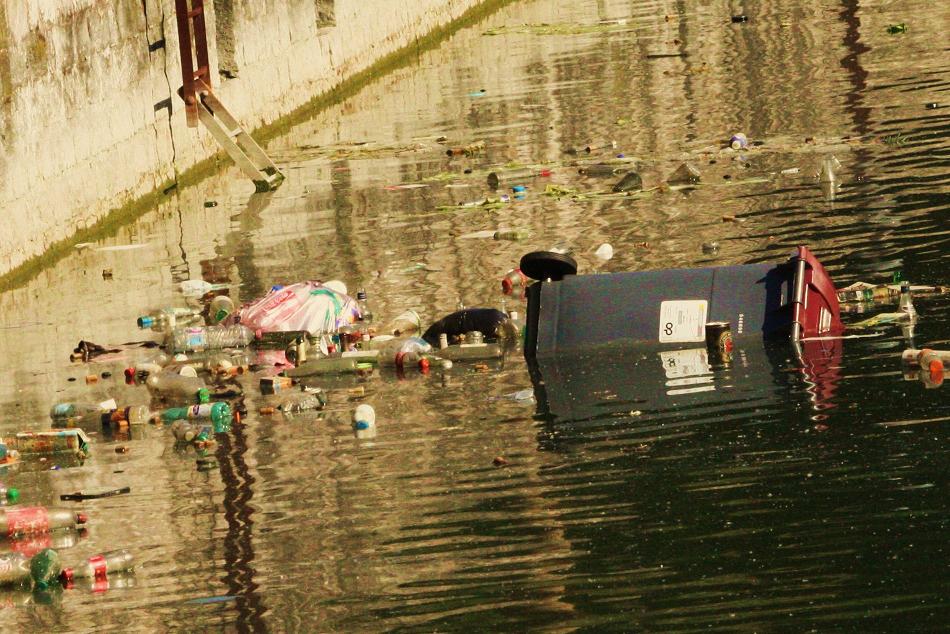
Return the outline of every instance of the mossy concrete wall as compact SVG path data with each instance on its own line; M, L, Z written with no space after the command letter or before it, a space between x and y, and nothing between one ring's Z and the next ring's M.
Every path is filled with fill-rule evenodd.
M0 236L0 276L46 252L49 248L106 217L110 212L176 183L179 175L219 152L207 130L187 128L182 103L176 94L181 78L174 0L19 0L15 3L0 3L0 207L5 221ZM249 131L275 122L389 55L466 13L487 0L416 0L407 3L388 0L205 0L211 61L217 94Z

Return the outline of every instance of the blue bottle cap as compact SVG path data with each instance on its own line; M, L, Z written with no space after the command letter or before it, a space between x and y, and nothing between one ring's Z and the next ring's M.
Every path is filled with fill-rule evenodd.
M512 191L515 192L524 192L528 189L525 186L521 185L516 185L512 187Z
M369 423L365 421L357 421L354 427L358 430L364 430L369 429Z
M138 318L137 323L140 328L144 328L151 327L154 322L154 318L147 316L143 316Z
M284 288L284 285L278 284L277 285L273 285L270 290L272 291L270 292L275 292L280 290Z

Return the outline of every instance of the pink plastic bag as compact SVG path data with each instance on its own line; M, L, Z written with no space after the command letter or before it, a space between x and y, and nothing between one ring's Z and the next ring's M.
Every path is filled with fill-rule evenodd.
M340 327L353 323L359 316L359 310L356 302L352 297L338 292L316 281L309 281L289 285L269 293L262 298L242 308L240 315L240 322L250 328L264 332L281 331L308 331L312 335L337 331Z

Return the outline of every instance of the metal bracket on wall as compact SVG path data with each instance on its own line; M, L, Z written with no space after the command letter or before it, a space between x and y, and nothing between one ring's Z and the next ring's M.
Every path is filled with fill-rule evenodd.
M183 83L178 92L185 104L188 127L198 127L199 123L203 124L236 164L253 182L257 191L261 192L276 189L285 178L274 163L213 93L211 86L204 12L204 0L175 0Z

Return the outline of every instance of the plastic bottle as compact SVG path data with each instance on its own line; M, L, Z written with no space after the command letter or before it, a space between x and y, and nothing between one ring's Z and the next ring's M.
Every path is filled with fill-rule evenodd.
M452 361L482 360L502 357L504 354L504 348L498 344L481 342L482 343L472 343L448 345L447 347L438 349L435 354L441 359Z
M917 313L914 307L909 283L905 281L901 283L899 301L898 306L900 311L908 315L908 320L915 321L917 317Z
M187 420L179 419L172 423L170 429L173 435L177 441L185 443L210 439L213 434L211 427L207 425L193 422Z
M501 281L501 286L503 294L508 295L514 295L519 297L523 297L526 289L531 280L522 272L520 268L513 268L507 272Z
M19 535L48 532L53 530L65 528L74 528L78 525L86 523L87 517L84 513L66 509L31 506L0 509L0 536L12 537Z
M308 410L321 410L327 405L327 398L323 390L318 389L299 393L281 403L278 408L281 412L288 413L296 413Z
M353 414L353 426L356 437L362 439L376 438L376 416L374 408L371 405L363 403L356 408Z
M209 319L212 324L217 324L228 318L234 312L235 308L233 301L228 295L217 295L212 300L209 307Z
M84 424L102 424L104 416L118 407L114 398L100 403L76 402L58 403L52 406L50 412L50 417L54 424L53 427L59 426L63 427L80 426Z
M18 489L12 487L8 487L2 483L0 483L0 505L15 504L19 501L20 494Z
M602 243L597 249L594 254L597 259L606 262L613 258L614 250L612 246L608 243Z
M165 331L179 326L197 322L200 318L200 310L187 307L167 307L148 315L141 316L137 319L138 327L143 329L150 328L157 331Z
M33 432L20 432L0 440L0 444L4 444L8 451L15 450L21 455L27 456L46 455L61 452L69 452L84 456L88 450L89 439L81 428L69 428L56 430Z
M215 433L223 433L230 429L232 415L229 404L225 402L216 402L184 407L169 408L158 413L158 418L166 424L170 424L177 420L211 420Z
M359 321L366 323L371 323L373 320L373 314L367 300L367 294L364 287L360 287L357 291L356 298L360 316Z
M392 366L399 368L410 367L416 364L432 350L432 346L422 338L415 337L395 338L384 341L377 349L379 353L377 358L379 365Z
M182 352L214 350L232 347L245 347L251 344L255 338L255 332L239 323L235 325L201 326L174 328L169 334L168 343L175 352Z
M731 148L734 150L746 149L748 146L748 140L745 134L740 132L732 135L729 143Z
M29 585L33 582L40 589L46 588L60 575L61 565L58 553L54 550L47 548L30 557L22 553L16 552L0 555L0 586L7 585Z
M520 181L524 181L538 177L549 177L552 171L545 169L522 168L520 169L515 169L498 172L490 172L487 177L487 183L490 189L497 189L500 184L511 183Z
M128 550L123 549L106 552L93 556L74 566L63 568L59 577L66 586L70 587L75 578L88 578L103 579L108 573L132 570L134 563L134 557Z
M526 238L530 235L526 231L520 230L500 230L494 232L493 237L494 240L503 240L518 241Z
M313 375L356 372L360 369L360 365L366 361L350 353L340 353L329 356L312 357L302 364L284 371L285 375L293 378Z
M160 373L150 374L146 380L146 385L151 394L168 399L180 398L192 402L198 402L203 403L208 402L210 393L205 382L201 378L188 376L173 372L166 371Z
M395 336L401 336L410 335L421 330L421 319L417 312L411 309L403 312L389 323L384 331Z

